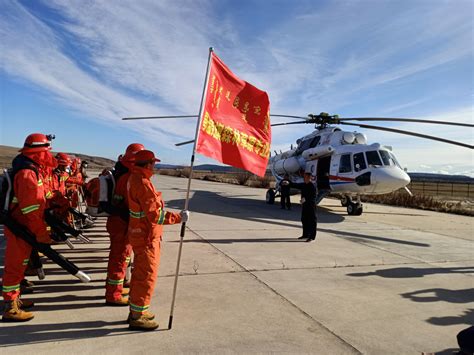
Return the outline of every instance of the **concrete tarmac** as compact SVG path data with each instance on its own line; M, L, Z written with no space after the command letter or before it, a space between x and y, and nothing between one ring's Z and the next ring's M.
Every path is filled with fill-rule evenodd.
M296 239L301 235L299 196L292 196L292 211L280 210L279 201L273 206L264 203L266 190L197 180L193 180L190 204L191 216L184 241L173 326L171 330L167 329L179 241L179 225L165 227L159 276L151 308L160 324L160 330L146 333L129 331L125 322L128 308L105 306L103 298L108 251L108 237L105 231L105 219L99 219L95 227L84 232L95 242L89 245L77 244L74 251L61 246L55 247L91 276L92 282L84 285L51 262L45 264L47 279L40 281L30 277L36 284L34 294L23 297L35 301L35 319L26 323L0 323L0 354L25 354L175 353L396 354L450 354L457 348L456 333L474 323L474 227L473 218L425 211L370 204L365 204L363 216L349 216L337 200L325 199L318 208L318 234L315 242L307 243ZM187 179L159 175L154 177L155 186L162 192L168 208L179 210L184 207Z

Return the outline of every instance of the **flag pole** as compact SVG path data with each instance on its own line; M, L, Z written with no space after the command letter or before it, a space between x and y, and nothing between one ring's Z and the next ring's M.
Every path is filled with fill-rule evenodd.
M195 153L198 137L200 125L203 113L203 103L206 96L209 77L209 72L211 60L211 56L213 52L213 47L210 47L209 50L208 62L206 72L205 80L202 95L197 125L196 126L195 138L192 152L190 169L185 202L184 210L188 210L191 182L195 157ZM177 261L174 283L172 300L168 325L168 329L172 329L173 317L176 294L180 263L181 258L183 241L185 234L186 222L181 223L180 240Z

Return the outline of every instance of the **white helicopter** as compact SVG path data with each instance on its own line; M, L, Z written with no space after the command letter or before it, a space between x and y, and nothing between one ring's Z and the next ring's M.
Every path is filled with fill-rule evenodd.
M364 210L359 195L374 195L390 193L404 187L411 194L406 187L410 182L410 178L398 162L390 147L377 143L367 144L367 137L361 133L343 131L339 128L330 125L349 125L369 129L381 130L428 139L474 149L472 145L409 131L363 124L350 123L346 121L396 121L474 127L470 124L442 121L402 118L342 118L322 112L318 115L311 114L306 117L298 116L271 114L270 117L283 117L300 119L304 121L299 121L271 124L271 126L277 126L297 124L315 124L315 131L297 140L297 147L270 157L268 166L276 181L276 187L266 191L266 200L267 204L273 204L280 191L280 183L286 174L293 183L303 182L303 173L311 172L313 181L318 188L317 204L330 193L336 193L342 196L341 204L346 207L349 215L361 215ZM191 118L197 118L197 115L128 117L122 120L148 119ZM180 146L194 142L194 140L174 144Z
M308 117L277 115L272 116L282 117L301 118L305 121L271 124L275 126L293 124L312 123L316 125L315 131L297 140L297 147L273 156L269 159L269 168L276 181L276 189L268 189L266 195L267 204L273 204L280 191L280 184L285 176L294 183L303 183L303 173L308 172L312 173L312 179L318 189L317 204L330 193L336 193L342 195L341 204L347 207L348 215L361 215L364 210L359 195L374 195L390 193L404 187L411 196L411 193L406 186L410 183L410 177L402 168L392 151L391 147L376 143L368 144L366 136L361 133L344 131L329 124L342 124L387 131L440 141L473 149L471 145L417 133L390 128L350 123L345 121L398 121L452 125L474 127L469 124L413 119L391 118L340 118L336 115L330 115L324 112L317 115L310 114Z

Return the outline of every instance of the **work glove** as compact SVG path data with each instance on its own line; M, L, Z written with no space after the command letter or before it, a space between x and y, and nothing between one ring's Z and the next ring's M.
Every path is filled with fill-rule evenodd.
M181 210L180 214L181 218L181 222L184 223L185 223L189 220L190 214L188 210Z

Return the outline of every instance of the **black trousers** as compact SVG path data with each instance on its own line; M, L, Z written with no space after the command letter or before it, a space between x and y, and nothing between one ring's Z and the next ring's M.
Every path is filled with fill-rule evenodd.
M303 236L310 239L315 239L317 230L317 225L316 208L313 206L307 206L303 205L301 220L303 227Z
M284 210L285 207L289 209L291 208L290 194L281 194L281 198L280 200L281 204L281 208L283 208Z

